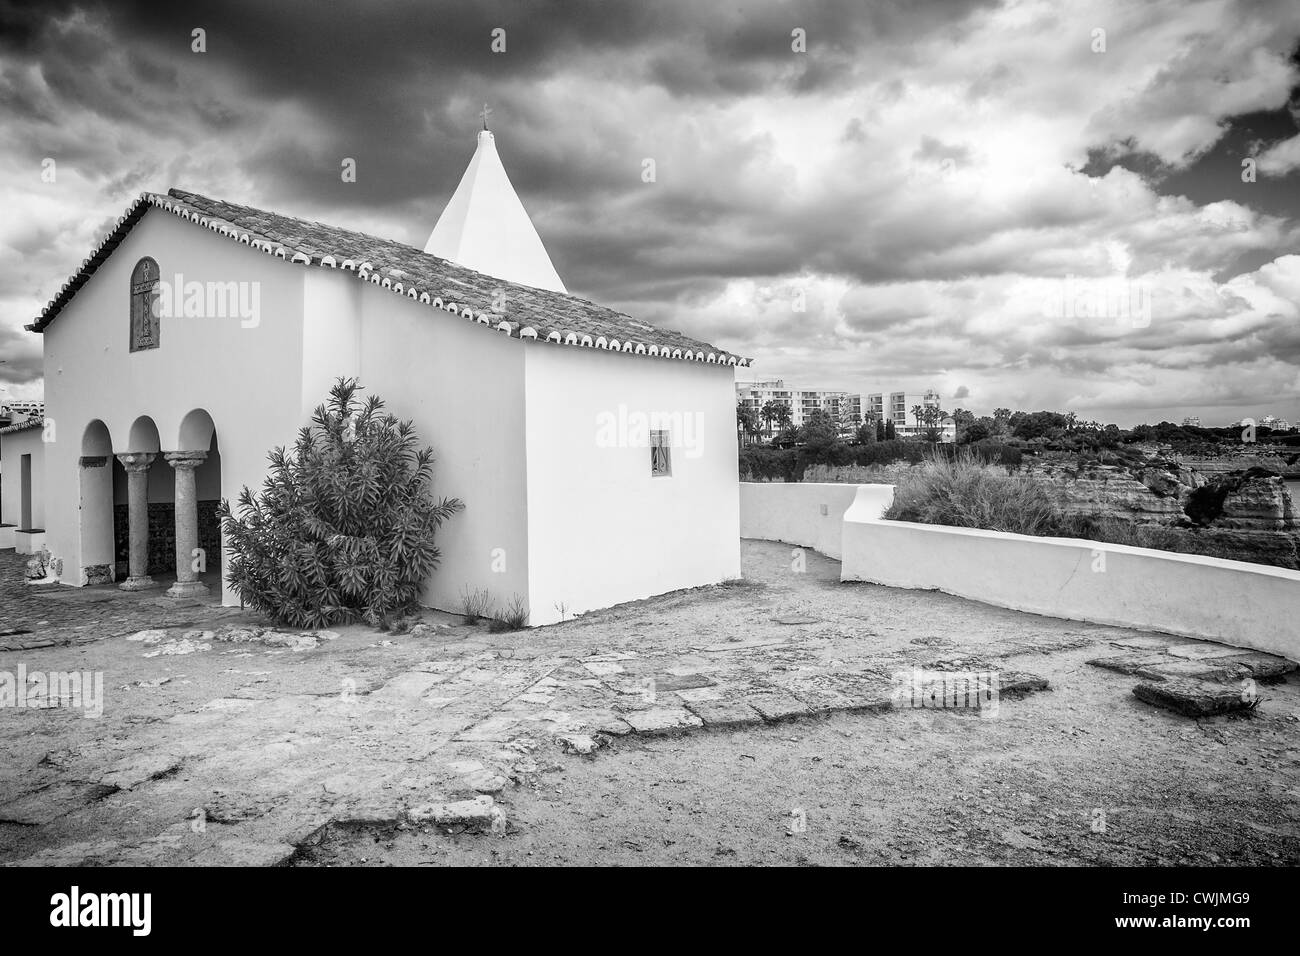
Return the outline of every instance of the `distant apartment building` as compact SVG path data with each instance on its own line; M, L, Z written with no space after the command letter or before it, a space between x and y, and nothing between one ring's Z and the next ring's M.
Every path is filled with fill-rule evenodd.
M0 419L5 425L16 424L29 419L43 417L45 404L41 401L27 401L11 400L0 403Z
M1182 426L1201 427L1201 421L1199 417L1193 416L1185 417L1182 421Z
M913 409L919 407L923 409L939 409L941 405L940 394L932 388L922 393L901 391L869 393L864 396L865 414L877 420L892 422L896 433L900 437L925 434L926 427L919 424ZM945 418L940 425L943 442L955 441L956 427L951 418Z
M787 405L790 409L792 425L801 427L807 420L809 413L815 410L825 410L838 422L862 422L862 395L844 391L787 386L784 380L777 380L736 383L737 402L759 414L768 401Z
M1280 431L1289 431L1293 427L1291 422L1270 414L1265 414L1253 422L1249 416L1229 424L1229 428L1243 427L1250 423L1263 428Z
M941 408L941 399L936 389L929 389L923 393L898 391L862 394L845 391L789 386L782 379L736 383L737 404L750 408L757 415L768 402L785 404L790 408L792 424L798 428L806 422L810 412L817 409L827 411L837 422L854 426L868 419L893 422L896 436L922 435L926 429L918 425L912 409L917 406L924 408ZM945 418L941 424L942 440L948 442L955 441L956 427L951 418Z

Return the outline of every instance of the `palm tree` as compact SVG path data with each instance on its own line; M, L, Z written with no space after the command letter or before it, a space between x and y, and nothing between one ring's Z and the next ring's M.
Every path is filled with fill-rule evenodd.
M742 443L747 444L757 433L759 429L758 414L755 409L742 403L737 404L737 427Z
M779 413L780 403L770 400L764 403L759 413L759 416L766 427L767 435L771 436L773 423L779 418Z

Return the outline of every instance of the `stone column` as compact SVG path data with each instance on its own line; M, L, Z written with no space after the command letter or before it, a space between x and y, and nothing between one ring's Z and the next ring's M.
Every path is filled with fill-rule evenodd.
M157 586L148 573L148 471L155 457L153 453L132 452L116 456L127 472L128 488L129 558L129 574L127 580L118 585L121 589L129 591L146 590Z
M173 598L201 598L208 595L209 588L199 580L197 573L193 569L193 552L198 546L198 527L195 470L207 457L207 451L176 451L165 453L165 458L175 471L175 506L176 582L166 593Z

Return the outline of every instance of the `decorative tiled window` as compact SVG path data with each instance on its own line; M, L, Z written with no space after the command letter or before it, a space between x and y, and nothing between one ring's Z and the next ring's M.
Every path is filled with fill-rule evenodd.
M671 476L670 433L666 430L651 430L650 435L651 471L652 477L666 477Z
M160 327L158 301L159 287L159 267L155 260L146 256L137 263L131 275L130 296L130 352L158 348L160 344Z

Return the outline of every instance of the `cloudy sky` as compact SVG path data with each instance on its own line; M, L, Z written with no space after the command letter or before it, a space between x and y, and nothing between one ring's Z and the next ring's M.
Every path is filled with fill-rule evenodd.
M372 3L254 2L148 4L0 0L0 376L1 397L40 394L39 337L22 331L139 191L177 187L422 245L471 155L484 102L506 167L569 290L756 359L741 376L860 391L938 387L947 407L1057 409L1124 425L1200 414L1207 425L1269 412L1300 420L1300 3L1279 2L998 2L507 0ZM342 159L356 159L358 182L342 182ZM206 53L192 51L193 29L206 30ZM505 29L505 52L492 51L492 30ZM44 160L55 160L56 182L41 181ZM655 182L643 182L644 159L654 159Z

